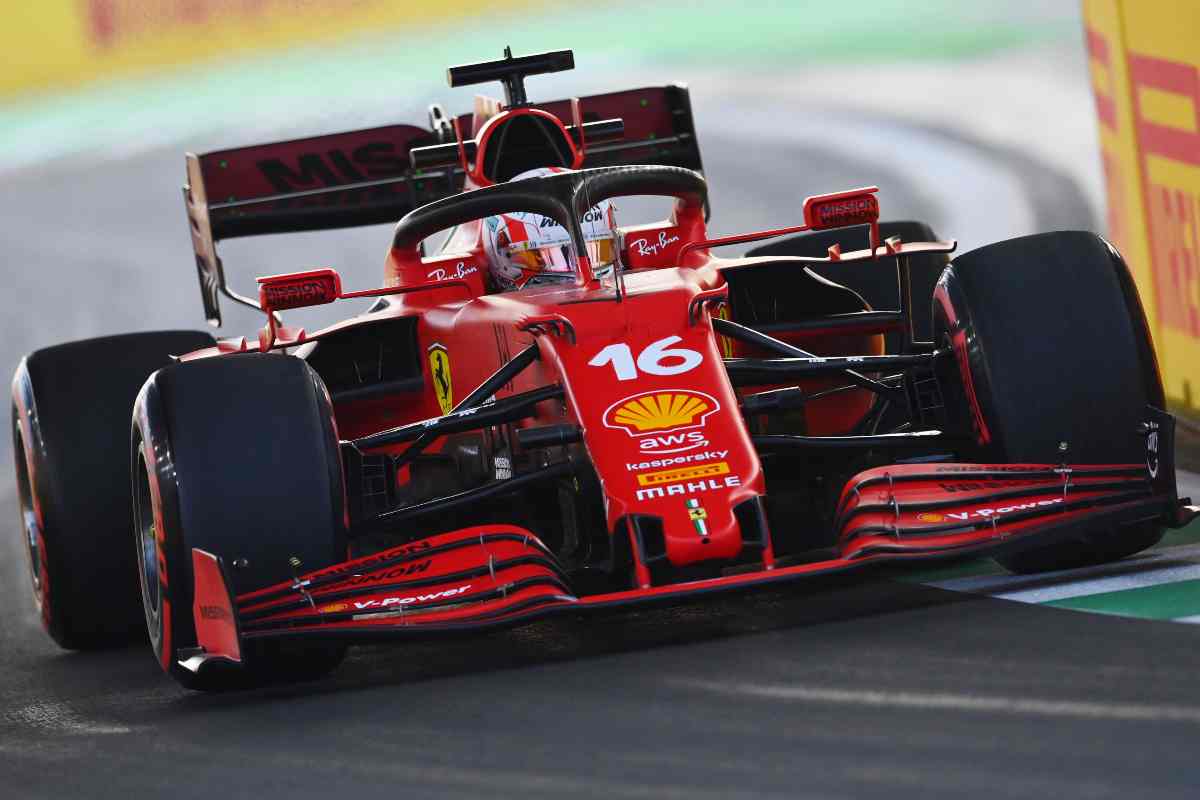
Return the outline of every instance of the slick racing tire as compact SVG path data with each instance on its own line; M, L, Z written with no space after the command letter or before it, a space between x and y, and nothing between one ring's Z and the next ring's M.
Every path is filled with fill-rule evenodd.
M347 537L342 467L330 401L323 382L303 360L279 354L241 354L173 364L151 375L136 400L131 441L136 550L145 621L153 651L162 668L188 689L223 690L271 682L315 678L337 667L346 651L341 644L293 645L277 641L244 643L240 669L210 663L193 672L180 665L180 653L198 646L193 616L192 548L199 548L223 559L234 596L293 578L293 569L307 573L346 560Z
M1163 408L1163 392L1143 310L1125 261L1104 239L1087 232L1054 232L1018 238L986 246L956 258L940 277L933 299L933 328L938 346L952 349L954 357L941 359L937 370L949 429L974 441L963 456L984 463L1100 464L1141 463L1146 457L1146 440L1139 432L1148 405ZM1158 522L1141 522L1127 526L1091 531L1082 537L998 556L997 561L1013 572L1036 572L1103 563L1131 555L1155 544L1165 532Z
M27 553L35 607L45 629L60 646L69 649L93 649L124 644L145 634L136 584L136 559L127 541L132 522L126 443L129 414L140 387L151 373L169 363L171 356L213 345L214 339L204 332L164 331L121 335L74 342L34 351L20 362L13 380L11 426L23 548Z

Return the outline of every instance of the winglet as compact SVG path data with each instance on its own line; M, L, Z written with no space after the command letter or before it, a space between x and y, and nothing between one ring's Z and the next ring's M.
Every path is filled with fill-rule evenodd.
M194 547L192 551L194 584L194 596L193 613L199 651L179 664L192 672L196 672L207 662L219 660L238 664L242 663L241 632L223 564L220 557Z

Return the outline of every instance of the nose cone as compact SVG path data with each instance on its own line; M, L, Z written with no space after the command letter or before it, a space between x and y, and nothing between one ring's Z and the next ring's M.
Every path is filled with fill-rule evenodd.
M616 500L628 513L659 518L668 559L679 566L701 560L737 556L742 542L732 510L759 466L752 451L747 458L730 445L737 438L722 430L732 421L723 417L731 402L722 403L713 393L676 385L617 399L600 416L600 426L585 427L585 438L595 461L599 451L622 454L617 476L603 482L612 508Z
M554 345L565 390L584 432L584 441L598 473L605 496L610 530L625 531L624 518L636 518L649 550L648 557L663 556L674 566L738 556L744 540L733 508L765 492L761 464L749 438L712 329L705 320L688 325L687 305L692 293L675 290L628 298L622 311L638 323L625 326L616 334L581 335L574 345L560 339ZM611 324L590 330L613 330Z

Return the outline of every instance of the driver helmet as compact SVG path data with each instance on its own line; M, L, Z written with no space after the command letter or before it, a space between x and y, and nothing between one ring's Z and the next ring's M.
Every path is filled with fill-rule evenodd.
M484 247L489 263L489 287L495 291L510 291L535 283L574 277L575 271L570 259L571 243L568 231L551 218L531 212L514 212L489 217L484 220ZM610 200L603 200L586 213L581 225L587 246L587 254L595 275L602 278L611 273L616 261L616 253L614 205ZM527 171L514 177L513 181L567 172L565 168L545 167Z

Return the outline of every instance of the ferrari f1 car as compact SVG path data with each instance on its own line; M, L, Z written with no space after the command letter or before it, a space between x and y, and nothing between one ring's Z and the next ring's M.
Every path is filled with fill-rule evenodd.
M60 345L29 354L15 372L12 421L22 522L37 607L47 632L67 649L122 642L145 626L160 666L189 688L214 689L265 678L312 676L334 668L351 642L512 625L543 615L696 595L889 563L987 554L1017 572L1108 562L1142 550L1199 513L1175 492L1173 430L1137 290L1118 251L1091 232L1052 232L996 243L958 257L923 224L880 222L875 187L808 197L797 226L712 239L706 231L708 197L686 88L671 85L536 105L526 100L525 77L574 66L569 50L451 68L450 85L502 81L505 101L478 99L474 112L452 119L434 105L429 129L401 125L187 156L186 205L207 319L220 324L220 296L262 310L267 321L255 340L176 331L124 335ZM217 240L243 236L395 222L382 288L348 292L332 268L259 278L256 299L227 286ZM484 219L531 212L566 231L565 268L506 293L489 284ZM670 219L615 230L614 265L602 270L580 220L606 199L645 195L671 198ZM313 333L285 323L281 312L363 296L377 299L368 311ZM719 247L770 239L740 258L719 257ZM427 254L423 244L449 229L443 245ZM557 168L539 177L511 180L536 167Z

